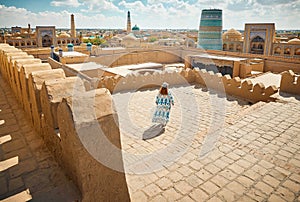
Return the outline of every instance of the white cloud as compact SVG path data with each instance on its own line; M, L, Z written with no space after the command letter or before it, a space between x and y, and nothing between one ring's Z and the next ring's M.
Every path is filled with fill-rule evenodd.
M91 11L102 13L100 12L104 10L108 11L117 12L121 12L121 10L115 5L110 1L108 0L84 0L83 3L83 5L87 6L88 10Z
M81 28L97 28L124 29L126 28L126 19L124 15L124 17L114 16L106 16L102 14L96 14L92 16L87 16L81 13L75 13L75 19L76 27Z
M79 0L53 0L55 1L51 1L50 4L52 6L58 7L63 6L80 7L78 6L83 5L77 1Z
M141 1L127 2L123 0L124 1L122 1L117 5L122 6L129 10L133 12L133 13L138 11L142 12L149 11L149 8L151 8L151 6L146 7ZM155 4L157 5L160 3Z
M185 0L160 0L156 1L152 0L148 0L148 3L142 3L145 1L139 1L129 2L124 0L111 2L108 0L87 0L79 2L83 5L79 8L83 11L79 13L74 13L77 28L125 28L126 24L127 10L131 11L131 15L132 25L137 24L141 29L154 28L166 29L167 28L181 28L198 29L200 20L201 10L209 8L218 8L223 10L223 29L233 28L238 29L244 29L245 23L270 22L274 22L277 29L299 29L300 7L300 0L293 0L289 3L272 5L273 4L265 5L260 3L259 0L212 0L213 4L208 0L199 0L194 3L189 3ZM37 25L54 25L58 27L70 28L70 12L65 10L58 12L44 12L34 13L23 8L9 7L0 4L0 18L1 26L11 27L12 26L26 26L29 22L33 27ZM229 5L234 6L242 6L234 11ZM284 0L275 0L278 2Z
M247 0L232 0L234 1L230 1L227 6L228 9L233 11L237 11L252 10L253 8L254 2Z
M50 12L50 11L34 13L23 8L9 7L3 6L5 5L0 5L0 17L1 27L7 27L18 26L27 27L28 24L31 24L31 27L40 26L56 26L56 28L70 28L70 17L71 13L65 10L58 12ZM76 28L125 28L125 21L122 17L114 16L106 16L102 14L96 14L92 16L87 16L82 13L73 13L74 15Z

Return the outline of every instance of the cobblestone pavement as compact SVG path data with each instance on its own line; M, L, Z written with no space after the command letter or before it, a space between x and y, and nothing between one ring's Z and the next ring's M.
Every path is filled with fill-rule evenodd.
M34 132L26 118L23 111L19 106L9 87L0 74L0 199L10 198L13 201L26 201L32 198L32 201L73 201L79 198L78 192L72 183L65 176L49 151L41 138Z
M157 90L149 90L133 92L119 93L113 95L119 118L126 175L132 201L300 201L300 101L294 97L286 98L280 97L281 101L268 103L259 103L252 105L227 96L227 98L211 93L200 87L190 86L184 87L175 87L170 88L175 98L175 105L171 110L171 117L164 133L157 137L147 140L142 140L142 134L151 124L151 117L155 107L154 100Z

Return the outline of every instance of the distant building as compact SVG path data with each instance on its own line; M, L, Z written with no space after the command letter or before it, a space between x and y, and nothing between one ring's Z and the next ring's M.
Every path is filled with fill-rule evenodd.
M132 31L140 31L140 29L136 24L132 29Z
M244 39L244 43L243 52L246 53L259 54L268 55L272 55L272 44L274 43L275 35L275 24L273 23L265 23L261 24L245 24Z
M242 34L238 31L234 29L231 29L223 33L222 37L223 43L223 49L224 51L241 52L243 51L243 44L244 42Z
M231 29L223 33L222 37L223 41L223 50L226 51L255 54L280 56L287 57L300 58L300 39L296 37L289 39L285 37L275 37L275 23L253 23L249 24L245 24L244 36L238 30Z
M46 47L50 47L51 45L58 46L65 46L70 43L74 45L80 45L81 42L80 37L76 37L75 24L74 20L74 16L72 13L71 18L71 36L65 32L62 32L57 35L55 26L36 26L35 32L31 31L30 24L28 24L28 28L14 27L11 28L11 34L4 34L3 41L1 42L7 43L13 46L20 48L27 48Z
M287 57L300 58L300 39L298 38L293 38L287 42L281 43L273 43L273 55L275 55Z
M132 33L129 34L123 37L121 42L121 46L128 48L137 48L141 46L141 42L139 38L138 40L137 36L136 38L135 35Z
M131 31L131 24L130 11L128 11L127 16L127 33L130 33Z
M76 33L75 24L74 16L75 15L71 14L71 37L76 37Z
M204 9L202 11L199 29L198 38L198 46L196 47L211 50L222 50L222 10L218 9Z

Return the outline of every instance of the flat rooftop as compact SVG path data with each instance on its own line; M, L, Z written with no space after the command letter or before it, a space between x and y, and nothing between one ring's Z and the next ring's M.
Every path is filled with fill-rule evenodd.
M78 72L91 71L95 70L95 71L99 70L108 72L114 74L119 75L124 77L129 74L136 71L141 70L146 70L144 71L151 70L161 70L163 67L163 65L158 63L144 63L140 64L128 65L114 67L110 67L104 66L100 64L93 62L87 62L87 63L67 64L65 65L72 69Z
M100 64L93 62L89 62L85 63L71 64L69 64L65 65L77 71L83 71L96 70L100 69L102 70L107 67Z
M198 58L206 58L214 60L219 60L234 61L244 61L249 59L247 58L234 57L228 56L222 56L214 55L204 54L201 54L197 55L190 55L191 57Z
M159 63L140 63L142 64L126 65L109 68L104 68L102 69L108 72L112 72L111 73L120 75L124 77L126 76L126 75L138 70L151 70L149 69L155 70L159 70L163 68L163 65Z
M63 51L62 56L63 57L89 57L87 56L89 55L85 54L75 51ZM58 55L59 55L59 52L53 52Z
M261 83L263 83L266 88L272 85L274 85L278 88L280 87L281 77L281 75L279 74L275 74L270 72L266 72L268 73L265 73L256 77L252 78L250 77L243 80L251 80L253 84L254 85L260 82Z

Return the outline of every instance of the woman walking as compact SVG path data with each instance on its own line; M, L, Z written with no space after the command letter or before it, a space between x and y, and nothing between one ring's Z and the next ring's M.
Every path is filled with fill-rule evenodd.
M156 109L151 122L163 124L164 126L168 123L170 114L171 106L172 105L174 105L174 101L173 97L171 93L168 89L168 83L164 82L161 87L157 96L156 97Z

